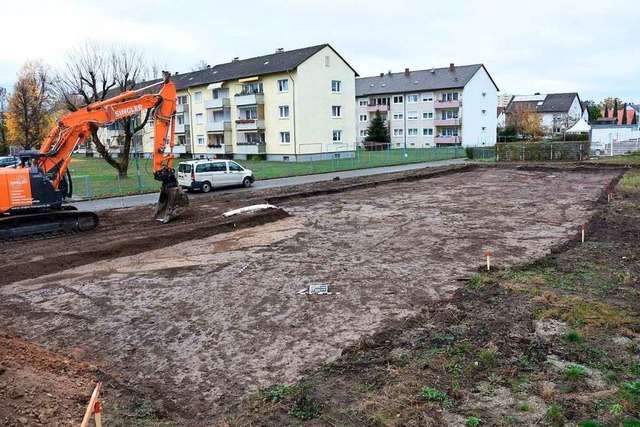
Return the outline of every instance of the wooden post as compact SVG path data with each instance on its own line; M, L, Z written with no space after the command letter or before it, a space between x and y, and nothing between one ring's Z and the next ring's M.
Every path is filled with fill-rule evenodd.
M585 227L584 223L581 227L581 242L584 243L585 239Z
M487 271L490 271L490 261L491 253L490 251L486 251L485 253L487 260Z
M101 418L99 405L98 400L102 387L102 382L99 382L95 388L93 392L85 413L83 420L80 427L87 427L89 423L92 414L96 411L96 427L101 427Z

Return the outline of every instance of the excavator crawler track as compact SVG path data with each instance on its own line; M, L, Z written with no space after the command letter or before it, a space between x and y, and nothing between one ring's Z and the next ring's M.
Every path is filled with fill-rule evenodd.
M17 215L7 216L0 218L0 240L6 242L46 238L69 233L88 231L97 227L99 222L98 217L95 213L87 211L81 211L68 209L66 210L52 211L33 214Z

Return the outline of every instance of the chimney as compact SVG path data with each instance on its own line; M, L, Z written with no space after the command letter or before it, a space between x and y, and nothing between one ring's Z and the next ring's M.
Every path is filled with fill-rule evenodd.
M382 71L380 74L380 77L383 77L384 75L384 74Z
M277 48L276 51L276 53L281 53L285 50L282 48Z
M236 62L239 61L239 57L234 57L232 61L232 62Z
M210 69L211 67L208 63L206 67L208 69Z
M454 71L455 66L454 63L450 63L450 66L449 67L450 71Z
M177 70L174 74L174 75L178 75L178 74Z
M405 68L404 74L406 75L404 76L409 76L410 72L409 74L409 68Z
M435 69L433 66L430 71L430 73L435 73Z

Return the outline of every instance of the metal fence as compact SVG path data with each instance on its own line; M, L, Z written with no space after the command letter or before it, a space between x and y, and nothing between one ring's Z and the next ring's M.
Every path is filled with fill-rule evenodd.
M389 148L389 144L380 144L379 146L365 147L358 145L340 147L339 151L298 154L297 161L266 161L253 158L248 160L235 160L241 165L251 170L258 180L322 173L414 163L438 161L466 157L466 152L463 147ZM90 158L74 155L70 166L74 188L74 199L102 198L138 194L158 191L160 184L153 180L151 159L140 159L138 163L131 160L127 178L118 177L116 171L101 158ZM176 164L190 159L176 159Z

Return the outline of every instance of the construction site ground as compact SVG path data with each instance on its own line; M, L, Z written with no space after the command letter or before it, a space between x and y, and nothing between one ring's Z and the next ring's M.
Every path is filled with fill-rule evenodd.
M498 167L457 166L194 199L189 213L169 226L152 221L149 207L101 212L101 225L94 232L6 244L0 247L6 267L0 281L0 425L66 425L79 422L95 381L104 381L103 416L113 425L298 425L307 418L312 425L465 425L473 415L492 426L505 421L518 398L507 380L531 373L529 384L546 381L557 396L561 387L546 366L561 366L580 361L580 343L561 340L568 330L579 329L580 337L620 338L630 366L637 364L638 326L631 320L638 307L631 299L619 298L613 333L582 318L578 327L563 317L573 306L546 316L534 316L564 302L561 293L578 291L513 275L528 264L576 246L581 225L611 208L606 195L624 171L593 166ZM630 259L638 243L637 217L627 217L624 205L610 212L625 232L607 232L607 240L632 242L597 250L605 264L623 259L617 250L626 250L623 275L617 279L637 299L637 258ZM554 405L537 385L517 391L532 396L521 420L547 426L556 421L547 414ZM266 200L281 208L223 219L221 212ZM584 389L607 397L614 386L591 370ZM299 292L313 284L329 285L329 295L304 295ZM495 275L475 275L485 267L485 251L491 251ZM581 266L584 260L568 257L554 272ZM425 386L441 391L446 398L425 398ZM633 389L620 415L633 415ZM599 228L587 227L589 239L611 224L601 221ZM527 369L518 366L524 356ZM563 420L573 419L565 409ZM619 373L620 385L628 378Z

